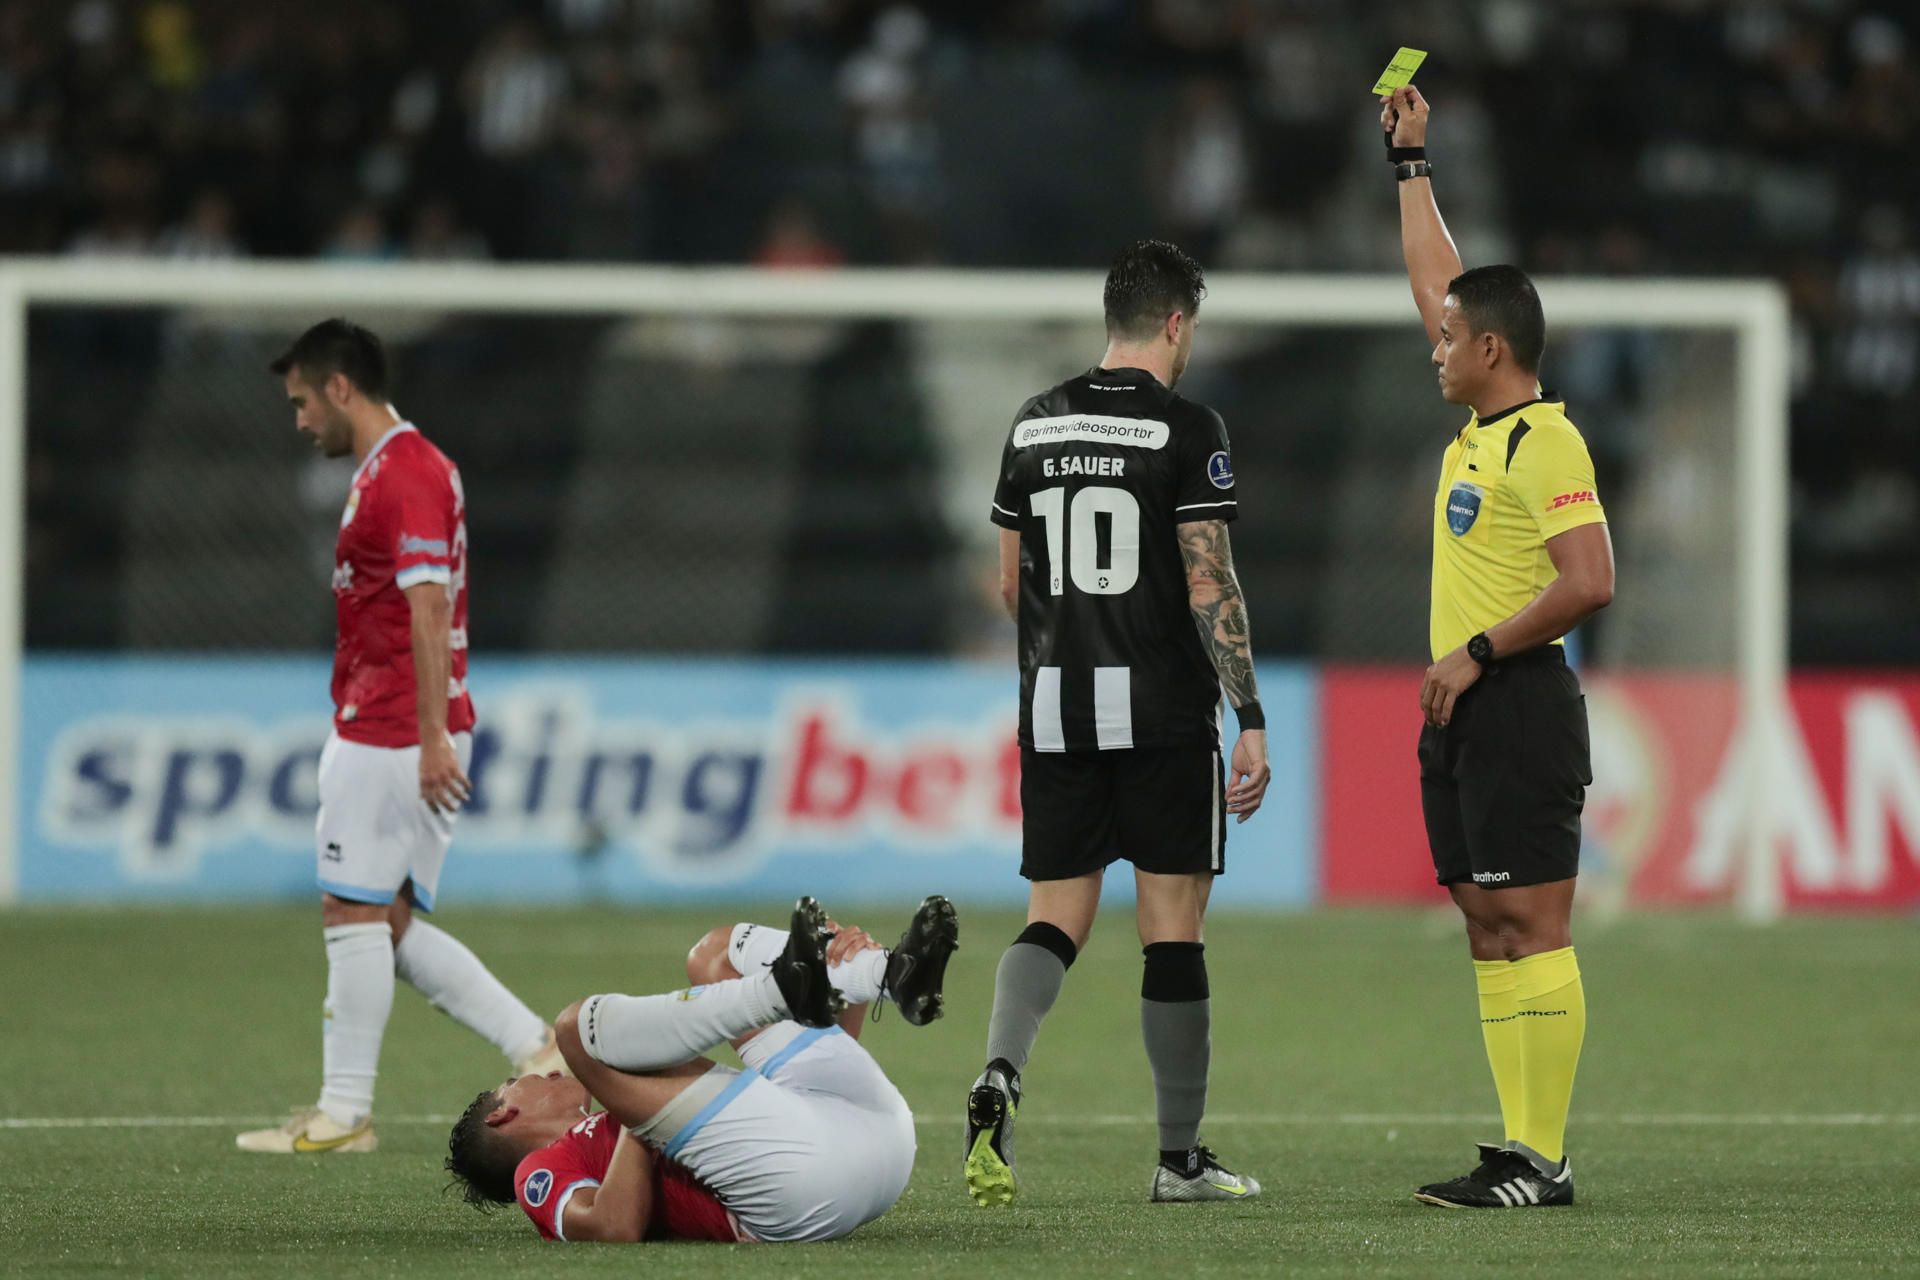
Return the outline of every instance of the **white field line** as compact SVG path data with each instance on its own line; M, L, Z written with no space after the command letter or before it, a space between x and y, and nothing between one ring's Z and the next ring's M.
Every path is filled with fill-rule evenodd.
M1575 1115L1575 1124L1647 1127L1868 1127L1920 1125L1920 1113L1630 1113ZM1322 1126L1481 1125L1499 1122L1498 1114L1394 1113L1302 1113L1228 1114L1208 1115L1208 1126ZM284 1116L125 1116L121 1117L0 1117L0 1130L187 1128L239 1128L284 1122ZM1090 1114L1023 1117L1022 1126L1074 1128L1134 1127L1154 1124L1152 1115ZM379 1116L378 1124L390 1126L444 1126L458 1118L453 1114ZM934 1127L959 1127L962 1116L917 1116L917 1124Z

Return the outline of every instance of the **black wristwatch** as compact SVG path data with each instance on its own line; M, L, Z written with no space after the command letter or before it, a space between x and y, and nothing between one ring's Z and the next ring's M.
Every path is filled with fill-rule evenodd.
M1492 643L1486 633L1482 632L1471 637L1466 644L1466 649L1469 656L1484 669L1492 664L1494 656Z

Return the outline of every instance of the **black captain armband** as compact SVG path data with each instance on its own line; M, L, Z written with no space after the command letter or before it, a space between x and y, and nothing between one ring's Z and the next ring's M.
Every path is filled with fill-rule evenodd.
M1256 700L1244 704L1235 710L1240 732L1255 731L1263 731L1267 728L1264 713L1260 703Z

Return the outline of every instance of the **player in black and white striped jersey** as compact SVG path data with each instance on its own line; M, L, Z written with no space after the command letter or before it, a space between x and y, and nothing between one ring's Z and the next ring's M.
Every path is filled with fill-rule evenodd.
M983 1206L1013 1199L1012 1123L1030 1047L1094 921L1106 865L1123 858L1134 866L1143 953L1142 1028L1156 1084L1160 1158L1150 1189L1154 1200L1237 1199L1259 1193L1258 1182L1229 1172L1198 1142L1210 1059L1210 1008L1201 927L1214 876L1223 872L1226 821L1258 810L1269 778L1264 727L1249 649L1247 618L1225 528L1238 509L1230 447L1220 415L1172 391L1189 359L1204 281L1200 266L1170 243L1143 240L1123 250L1106 279L1105 306L1109 345L1102 364L1027 401L1009 432L990 518L1001 527L1001 592L1020 629L1023 873L1031 882L1029 925L1003 956L997 975L985 1070L969 1095L965 1166L970 1195ZM1223 690L1240 723L1229 782L1221 760L1218 707Z

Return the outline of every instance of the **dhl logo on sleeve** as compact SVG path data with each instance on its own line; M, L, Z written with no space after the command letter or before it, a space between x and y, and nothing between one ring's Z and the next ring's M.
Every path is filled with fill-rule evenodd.
M1597 502L1597 497L1594 491L1588 490L1582 490L1556 496L1549 504L1548 510L1552 511L1577 504Z

